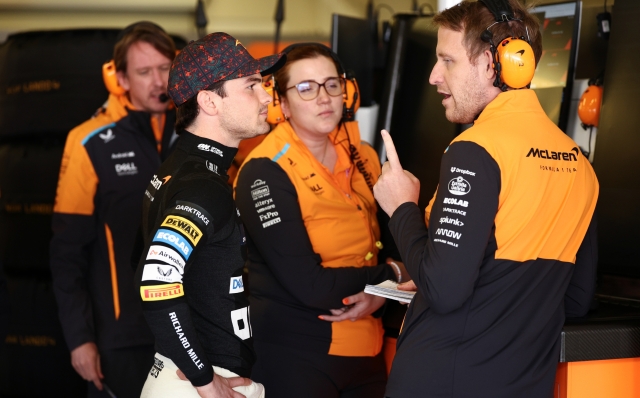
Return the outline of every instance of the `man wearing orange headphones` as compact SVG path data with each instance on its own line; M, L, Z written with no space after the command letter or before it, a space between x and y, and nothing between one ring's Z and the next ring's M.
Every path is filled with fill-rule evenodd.
M429 80L444 97L442 103L449 121L474 125L453 140L442 156L439 186L423 217L418 207L419 181L402 168L389 133L382 131L389 159L373 191L381 207L392 217L389 226L412 280L411 286L418 291L408 308L386 390L386 397L551 397L559 355L561 330L566 316L583 316L588 310L594 293L597 252L594 210L598 195L598 182L590 164L573 141L547 118L534 92L527 88L542 50L538 21L516 0L464 1L434 17L438 29L437 60ZM529 76L521 80L521 69L528 69Z
M147 374L153 363L153 337L146 324L133 285L132 253L140 225L141 213L140 205L146 185L168 153L174 131L175 113L166 95L169 70L175 54L174 41L158 26L149 22L139 22L124 29L115 45L113 61L104 67L113 74L104 76L110 94L107 104L89 120L72 130L67 138L59 179L53 218L53 237L50 248L51 268L61 322L74 369L89 383L89 397L139 397Z

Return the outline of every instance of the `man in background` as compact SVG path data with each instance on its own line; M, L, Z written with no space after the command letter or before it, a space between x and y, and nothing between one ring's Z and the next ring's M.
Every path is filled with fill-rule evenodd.
M442 156L438 189L425 211L427 226L418 206L419 180L403 170L388 132L382 131L389 159L374 189L376 199L391 218L389 226L417 292L407 312L385 394L391 398L426 397L551 397L560 349L560 334L566 316L584 316L594 295L597 249L594 211L598 194L598 182L589 161L580 153L577 145L546 117L534 91L527 88L529 80L515 88L506 83L507 71L499 67L493 50L506 38L518 47L511 54L530 55L531 72L542 53L539 22L517 0L465 1L434 16L438 29L437 60L429 79L442 95L448 121L474 125L453 140ZM528 39L530 46L522 40L513 42L511 35Z
M49 247L54 289L65 339L70 350L73 368L89 383L89 397L109 397L110 391L120 398L139 396L147 374L153 363L153 337L144 320L133 282L132 251L140 227L141 213L140 205L146 185L168 153L174 132L175 112L166 95L170 67L176 51L173 41L161 27L149 22L139 22L124 29L114 48L115 75L105 78L111 94L106 104L95 116L74 129L68 135L62 160L53 217L53 238Z

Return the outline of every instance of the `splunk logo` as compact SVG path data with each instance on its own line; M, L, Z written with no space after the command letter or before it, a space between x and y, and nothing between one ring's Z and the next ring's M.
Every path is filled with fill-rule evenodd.
M544 159L558 160L567 161L577 161L577 157L579 153L579 148L575 147L570 150L573 152L557 152L546 150L548 149L531 148L526 157L536 157Z

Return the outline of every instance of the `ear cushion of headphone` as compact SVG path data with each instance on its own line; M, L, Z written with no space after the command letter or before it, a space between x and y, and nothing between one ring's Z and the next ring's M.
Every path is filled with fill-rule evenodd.
M360 93L359 88L357 82L355 78L350 78L352 79L346 78L346 84L344 98L344 103L347 109L352 109L353 107L352 113L355 114L359 108L360 104Z
M603 93L603 89L602 86L591 85L585 90L580 99L578 106L578 116L584 125L598 127L599 121L600 111Z
M116 74L116 70L114 60L112 60L102 65L102 74L104 83L108 91L112 94L118 96L125 94L125 90L119 85Z
M515 89L519 89L528 86L533 78L535 71L535 55L530 45L524 40L511 37L503 40L497 47L497 53L496 58L499 59L501 79L507 86Z
M285 119L280 103L280 100L274 86L273 78L263 81L262 85L265 90L268 94L272 96L272 102L268 104L267 123L274 125L283 122Z

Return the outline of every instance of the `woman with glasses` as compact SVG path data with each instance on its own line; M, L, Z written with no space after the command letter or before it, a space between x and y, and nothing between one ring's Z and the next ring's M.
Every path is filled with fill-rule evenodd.
M408 278L402 264L380 264L380 231L372 189L381 170L376 151L360 140L357 122L343 122L345 83L338 57L322 44L296 45L288 51L287 64L273 76L280 103L285 118L248 157L239 172L236 188L236 202L247 232L249 252L248 263L251 294L251 322L257 361L253 368L252 379L264 384L269 396L281 398L383 397L386 383L386 369L382 355L383 329L378 314L386 299L362 293L366 284L376 284L388 279L396 281Z

